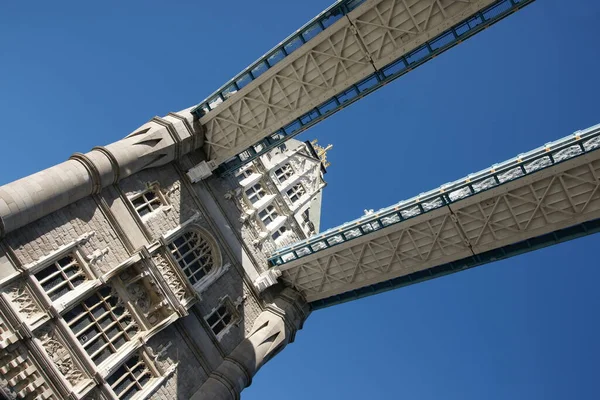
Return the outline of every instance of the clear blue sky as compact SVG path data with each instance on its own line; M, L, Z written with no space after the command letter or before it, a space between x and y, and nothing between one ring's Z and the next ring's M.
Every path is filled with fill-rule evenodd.
M598 236L592 236L544 250L314 313L292 344L258 373L243 399L531 399L600 399L600 350ZM532 5L405 76L305 133L302 138L334 144L323 204L322 227L327 228L359 216L365 208L381 208L599 122L600 4L592 0L538 0ZM65 160L70 154L119 139L155 115L180 110L198 102L264 52L330 4L328 0L282 1L196 1L162 2L134 0L123 2L1 2L0 16L0 185Z

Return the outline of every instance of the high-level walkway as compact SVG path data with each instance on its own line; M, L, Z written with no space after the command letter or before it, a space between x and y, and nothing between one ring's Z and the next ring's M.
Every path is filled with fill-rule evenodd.
M204 150L213 168L219 165L223 172L231 171L352 103L525 6L534 0L340 0L313 19L227 83L192 110L205 130Z
M0 238L13 231L89 195L97 193L140 170L164 165L202 147L206 159L187 173L194 182L210 176L217 167L223 174L233 170L389 82L528 4L534 0L340 0L320 14L198 105L160 118L156 117L121 140L106 146L96 147L86 154L76 153L66 162L0 187Z
M269 258L273 268L280 271L285 282L303 293L314 308L320 308L443 275L526 252L599 231L600 225L600 125L596 125L449 184L329 230L302 242L278 250Z

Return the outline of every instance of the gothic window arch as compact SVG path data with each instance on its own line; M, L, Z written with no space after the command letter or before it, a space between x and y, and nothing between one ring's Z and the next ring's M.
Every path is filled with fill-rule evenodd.
M211 282L213 277L217 275L222 266L221 256L216 242L208 232L197 226L192 226L187 228L175 236L168 244L169 252L173 260L180 268L191 284L197 289L205 286Z

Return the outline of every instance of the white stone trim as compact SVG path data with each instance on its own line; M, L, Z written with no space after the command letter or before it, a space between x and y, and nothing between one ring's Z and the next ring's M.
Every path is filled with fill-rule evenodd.
M95 235L95 231L90 231L78 237L78 238L71 242L58 248L57 250L53 251L34 262L24 265L23 268L28 274L35 274L55 260L62 258L78 246L86 242Z
M197 210L192 216L181 224L174 228L164 233L161 237L165 245L177 236L181 232L199 220L201 215Z
M271 268L261 274L258 279L256 279L253 283L257 290L260 292L264 291L265 289L278 283L278 279L282 274L280 270L273 268Z
M253 204L253 208L258 211L260 211L272 203L276 197L276 195L272 194L267 194L259 200Z
M189 179L191 183L196 183L202 180L207 178L212 175L212 171L217 168L216 167L213 159L208 162L204 161L200 162L200 163L188 170L187 174L186 174Z
M262 175L262 174L256 172L254 173L248 177L239 181L239 183L243 188L245 190L249 188L255 184L261 179Z

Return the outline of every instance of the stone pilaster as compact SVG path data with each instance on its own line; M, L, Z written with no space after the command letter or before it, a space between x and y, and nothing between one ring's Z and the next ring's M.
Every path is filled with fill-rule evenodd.
M302 326L310 311L306 302L298 292L290 288L273 287L272 291L277 291L273 299L255 321L248 335L224 360L221 364L210 376L198 392L193 395L191 399L196 400L208 399L215 400L230 400L239 399L241 391L251 383L252 378L260 368L263 365L278 353L289 343L293 342L296 333Z

